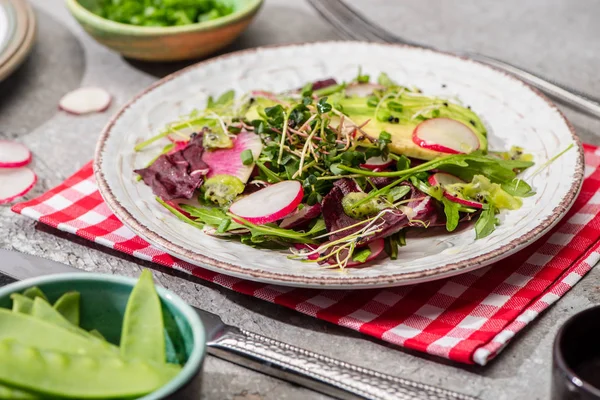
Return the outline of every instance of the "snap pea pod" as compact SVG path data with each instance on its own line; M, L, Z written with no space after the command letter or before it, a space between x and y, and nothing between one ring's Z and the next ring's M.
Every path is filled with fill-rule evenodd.
M79 399L109 399L138 397L154 391L172 379L181 368L172 364L157 364L137 359L133 360L125 360L119 357L97 357L59 352L21 344L13 339L0 340L0 376L0 381L12 386L37 393L44 397L57 397Z
M18 293L13 293L10 297L13 302L12 311L25 314L30 314L33 306L33 300L30 298Z
M9 400L7 399L14 400L37 400L41 398L34 394L24 391L17 389L11 388L0 384L0 399L5 400L3 399Z
M73 291L64 293L54 304L52 307L62 314L68 321L74 325L79 326L80 322L80 293L75 291Z
M102 340L106 340L104 336L98 330L94 329L93 329L89 331L89 333L97 338Z
M23 293L24 296L28 297L33 300L37 297L40 297L47 301L49 301L47 297L39 287L35 286L34 286L25 290Z
M10 310L0 308L0 339L13 338L18 338L21 343L50 350L74 354L100 355L115 355L115 347L109 343L99 340L92 340L88 337L75 333L57 325L26 314L15 313Z
M119 348L104 340L104 338L100 338L81 328L71 323L60 313L47 302L41 298L37 297L33 302L33 305L31 315L47 322L52 323L72 332L80 335L96 342L102 342L107 348L111 348L115 353L119 352Z
M121 354L124 358L136 358L164 363L166 358L164 327L161 303L153 282L152 273L148 270L144 270L131 293L127 303L120 342Z

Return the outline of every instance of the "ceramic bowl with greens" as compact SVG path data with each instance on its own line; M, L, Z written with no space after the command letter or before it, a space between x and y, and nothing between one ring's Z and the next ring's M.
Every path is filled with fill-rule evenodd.
M150 61L174 61L201 58L228 45L244 31L261 6L262 0L113 0L65 0L68 9L85 30L97 41L129 58Z
M137 281L129 278L102 274L60 274L31 279L11 284L0 289L0 376L0 398L39 399L45 398L66 399L132 399L155 400L169 398L200 398L201 373L205 350L205 334L201 321L192 308L171 292L154 286L151 273L146 269Z

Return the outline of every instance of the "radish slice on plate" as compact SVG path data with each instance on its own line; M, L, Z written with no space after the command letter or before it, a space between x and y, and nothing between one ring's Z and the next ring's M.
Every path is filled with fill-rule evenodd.
M8 203L19 197L23 196L33 188L37 180L37 177L33 171L26 167L19 167L21 168L0 169L0 204Z
M436 186L438 185L444 187L444 186L459 183L466 183L461 179L448 173L439 172L432 175L428 178L428 181L431 185Z
M317 247L316 245L312 245L299 243L294 243L293 245L295 249L300 251L302 255L302 253L309 253L315 250ZM318 253L314 253L309 255L305 257L309 260L316 260L320 257Z
M96 112L101 112L106 110L110 106L111 100L110 94L105 89L94 87L86 87L84 88L80 88L68 93L61 98L59 104L60 109L72 114L79 115Z
M385 245L384 239L377 239L367 244L371 252L371 253L364 262L355 261L350 259L346 265L346 267L354 267L362 265L367 263L373 260L379 256L383 252ZM334 258L327 261L331 264L336 264L338 260Z
M386 160L379 156L377 157L371 157L365 161L366 162L360 165L360 166L364 168L373 170L377 169L382 170L392 165L393 161L390 157Z
M445 188L445 186L454 184L459 183L465 183L464 181L457 177L453 175L446 173L439 172L434 174L429 177L428 181L432 186L440 185L444 190L444 197L452 201L468 207L479 209L483 209L483 203L471 200L464 199L457 196L449 192Z
M14 168L21 167L27 165L31 161L32 155L30 151L22 144L10 141L0 140L0 168Z
M246 150L251 150L254 160L259 157L263 146L260 137L253 132L243 131L238 134L233 142L233 147L228 149L220 149L209 151L205 151L202 156L202 160L209 166L210 170L207 177L210 178L216 175L231 175L237 177L245 184L251 175L254 168L254 162L248 165L244 165L240 154Z
M276 221L285 217L294 211L300 203L304 194L301 183L297 181L283 181L260 190L240 199L231 205L229 211L234 214L254 224L260 225Z
M422 122L418 125L413 132L413 142L420 147L444 153L455 154L470 153L480 148L480 143L479 139L473 130L466 125L458 121L448 118L434 118Z

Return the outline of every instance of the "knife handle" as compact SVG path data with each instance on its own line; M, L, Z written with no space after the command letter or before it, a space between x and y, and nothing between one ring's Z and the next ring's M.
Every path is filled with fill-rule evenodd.
M312 389L343 400L365 399L370 400L478 400L474 397L392 376L360 367L240 329L228 329L223 335L208 343L210 353L221 358Z

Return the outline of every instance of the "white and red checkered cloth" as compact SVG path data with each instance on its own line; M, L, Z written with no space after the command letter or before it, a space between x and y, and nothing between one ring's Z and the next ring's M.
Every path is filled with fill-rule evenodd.
M37 198L14 206L12 210L51 226L134 256L181 270L236 291L291 308L303 313L341 325L398 345L461 362L484 365L492 358L522 329L578 282L600 259L600 149L585 145L586 162L585 179L581 193L569 213L550 233L520 252L494 265L451 278L418 285L374 290L354 290L348 291L300 289L258 283L230 277L191 265L162 252L135 235L114 216L103 201L97 189L90 163L60 185Z

